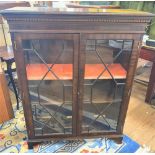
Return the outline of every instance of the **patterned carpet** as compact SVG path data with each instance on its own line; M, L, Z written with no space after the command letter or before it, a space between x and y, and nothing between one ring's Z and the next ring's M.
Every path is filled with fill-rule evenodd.
M84 153L103 153L108 152L112 153L116 152L127 153L142 152L146 152L146 150L141 147L140 146L140 145L128 137L124 135L122 144L117 144L113 141L111 140L99 139L101 138L95 139L85 139L82 141L77 140L73 141L66 140L58 141L53 141L45 143L39 145L35 145L33 150L28 150L28 148L26 140L27 134L25 126L25 122L23 113L23 109L21 106L19 111L15 110L15 118L5 123L0 125L0 152L5 153L31 153L35 152L42 153L50 153L48 152L55 153Z

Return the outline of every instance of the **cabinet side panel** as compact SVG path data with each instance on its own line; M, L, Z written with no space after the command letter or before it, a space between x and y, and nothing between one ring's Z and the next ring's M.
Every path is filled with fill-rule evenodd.
M31 107L29 99L29 94L27 86L27 81L26 72L25 68L26 68L25 64L23 51L22 46L22 42L20 36L20 34L11 34L12 41L13 45L14 52L17 71L18 79L18 83L21 90L22 103L23 105L25 119L27 130L29 140L30 139L34 137L34 128L33 124L32 115Z
M142 35L140 33L139 35L135 34L135 36L133 33L132 37L133 35L134 42L133 46L132 53L130 60L128 73L127 76L126 85L124 93L123 101L120 112L118 125L117 132L119 133L123 133L123 129L124 125L127 112L130 98L131 94L132 88L134 77L135 72L137 65L138 60L140 52Z

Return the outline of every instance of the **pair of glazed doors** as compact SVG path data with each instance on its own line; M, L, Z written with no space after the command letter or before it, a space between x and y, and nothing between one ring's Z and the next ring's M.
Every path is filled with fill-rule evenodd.
M27 127L35 137L50 136L57 136L72 137L86 135L98 135L118 133L121 123L122 118L126 112L123 107L127 104L126 98L127 86L126 87L128 72L134 44L134 39L132 35L118 34L62 34L58 33L44 34L27 34L23 33L16 36L16 50L15 54L17 62L17 68L19 73L22 69L22 74L18 74L23 94L23 104Z

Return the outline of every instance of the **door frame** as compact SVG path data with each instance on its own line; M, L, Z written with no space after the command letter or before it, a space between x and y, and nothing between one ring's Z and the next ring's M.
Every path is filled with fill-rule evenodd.
M78 93L79 91L78 99L79 103L78 106L79 110L78 117L79 122L77 127L77 132L79 136L91 136L114 135L118 135L123 133L123 128L125 120L129 102L132 86L133 81L134 77L134 73L136 69L138 59L139 55L139 50L140 48L139 43L141 39L142 35L143 34L123 34L119 33L115 34L107 34L109 33L98 34L84 33L80 35L80 41L79 60L79 82ZM120 108L117 125L116 132L112 131L108 131L89 133L82 133L82 109L83 93L84 75L85 57L85 53L86 43L87 39L101 39L106 40L110 39L127 40L133 40L132 49L131 54L129 60L129 67L127 71L127 74L124 91L122 98L122 102L120 106Z
M22 101L23 103L24 113L26 124L28 135L28 139L36 139L45 137L45 138L49 137L54 138L60 138L75 137L77 133L76 134L77 122L76 124L77 116L77 108L78 80L78 63L79 43L79 35L77 34L70 34L52 33L48 34L44 33L26 33L22 32L24 33L13 33L11 34L13 45L15 58L18 77L19 84L21 91ZM50 134L38 136L35 135L33 118L32 111L29 94L28 87L28 82L27 78L25 62L24 57L24 51L22 47L22 40L26 39L24 40L35 39L55 39L72 40L73 42L73 86L72 90L73 94L72 113L72 134L54 134L52 135Z
M24 109L24 113L26 121L26 125L28 133L28 139L32 140L46 138L55 138L53 139L66 138L84 137L95 136L108 136L108 134L111 138L113 135L122 135L123 129L124 124L130 96L131 92L131 88L133 81L133 77L136 67L139 54L138 49L139 51L139 49L138 45L140 40L141 40L142 34L120 34L122 33L114 34L90 34L85 33L79 34L70 34L52 33L48 34L42 33L26 33L22 32L24 33L11 33L12 41L14 50L15 58L17 66L17 70L19 85L21 88L23 104ZM75 97L74 102L74 115L72 119L72 120L76 120L73 123L75 133L71 135L55 135L35 136L34 133L33 122L32 117L28 117L32 115L31 106L29 102L28 93L26 73L25 65L22 47L22 39L36 39L36 36L42 36L43 39L50 38L55 40L56 36L61 39L65 39L63 38L71 35L71 41L73 38L74 42L74 75L75 83L72 85L76 85L74 92ZM132 39L133 41L133 51L132 49L129 65L129 69L127 75L125 89L123 97L123 101L120 108L117 130L116 132L106 132L86 134L81 133L82 107L82 97L83 89L82 91L84 76L84 66L85 58L84 56L86 40L86 39L93 39ZM69 36L68 39L70 38Z

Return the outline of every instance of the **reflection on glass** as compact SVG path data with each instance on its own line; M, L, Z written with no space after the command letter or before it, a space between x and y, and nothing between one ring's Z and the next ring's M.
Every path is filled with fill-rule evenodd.
M45 39L41 39L39 40L23 40L23 46L26 65L26 68L28 83L30 99L32 108L34 125L35 131L35 135L58 134L72 134L72 86L73 76L72 72L73 68L73 44L72 40L67 40Z
M84 91L83 98L82 129L82 133L101 132L112 131L116 131L117 127L117 123L119 115L119 111L122 100L123 94L126 78L130 56L132 48L133 40L93 40L87 40L85 52L86 57L85 60L85 64L84 85L83 87Z

